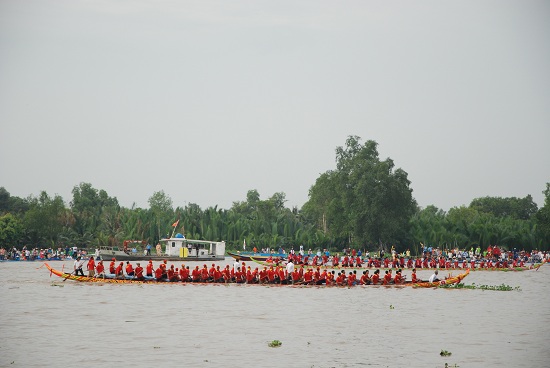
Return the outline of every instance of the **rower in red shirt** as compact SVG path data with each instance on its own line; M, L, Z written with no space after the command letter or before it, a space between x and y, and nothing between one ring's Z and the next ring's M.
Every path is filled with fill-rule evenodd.
M104 269L105 271L104 265L102 260L100 260L97 265L96 268L96 277L101 277L105 278L105 274Z
M141 267L139 262L137 263L136 264L136 268L134 269L135 277L138 280L143 280L144 278L143 271L144 271L143 267Z
M192 272L192 281L195 282L199 282L201 277L201 273L198 264Z
M374 273L371 280L373 282L371 283L375 285L379 284L380 278L379 272L380 274L380 272L377 268Z
M332 271L327 273L326 281L326 285L329 286L330 286L334 285L335 271Z
M400 284L404 282L403 278L401 274L401 270L398 270L395 275L395 276L393 281L395 285Z
M322 284L326 284L327 276L327 271L328 270L324 269L320 276L319 282L317 283Z
M111 274L116 274L116 268L115 264L116 260L117 259L113 258L112 259L109 266L109 270Z
M270 267L267 271L268 282L271 283L275 283L275 278L276 272L273 267L274 266L270 266Z
M129 276L134 276L134 271L133 267L130 263L129 261L125 262L127 263L125 270L126 270L126 274Z
M341 286L345 285L346 280L345 277L345 271L341 271L343 272L339 272L336 278L336 285Z
M311 269L308 269L304 275L304 284L308 285L312 283L313 277L313 273Z
M158 266L158 267L155 271L155 277L157 281L164 281L164 269L163 264L162 264Z
M369 275L369 271L367 270L362 272L364 273L363 274L360 279L360 284L363 285L367 285L371 283L371 281Z
M173 282L178 281L178 273L179 273L177 269L174 269L174 265L172 264L170 268L167 271L167 277L170 282Z
M215 279L215 270L216 272L215 264L212 264L212 265L208 271L208 277L212 280L214 281Z
M120 277L124 278L123 269L123 262L119 262L121 263L116 267L115 271L115 275L117 278Z
M243 270L242 272L241 267L237 267L237 269L235 273L235 277L236 283L243 283L244 281L243 274Z
M216 266L216 270L214 272L214 281L217 282L223 282L224 278L223 277L222 270L220 270L220 265Z
M295 284L299 282L300 280L300 274L297 268L296 267L292 273L292 282Z
M205 263L201 271L201 281L205 282L208 281L209 276L208 271L207 265Z
M280 285L286 283L285 272L285 268L279 266L277 272L278 277Z
M262 285L263 284L268 282L268 273L267 268L265 265L264 267L259 273L259 281Z
M95 262L93 256L91 256L87 264L88 273L88 277L93 277L95 273Z
M146 267L146 276L151 277L153 276L153 271L154 269L153 264L151 260L150 259Z
M392 276L391 272L392 272L390 269L389 271L385 271L385 273L384 277L382 281L382 284L385 285L390 284L392 280Z
M250 266L249 266L246 273L246 283L250 284L254 283L253 274L251 269Z
M416 269L414 269L412 270L411 281L412 283L416 283L422 281L418 279L416 273Z

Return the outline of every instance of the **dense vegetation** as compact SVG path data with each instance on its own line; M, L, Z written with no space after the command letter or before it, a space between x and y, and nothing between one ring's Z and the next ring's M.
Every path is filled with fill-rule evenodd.
M546 183L544 207L538 209L530 194L523 198L486 197L473 199L469 207L453 207L447 213L432 205L422 209L417 206L407 174L402 168L395 169L392 159L379 160L376 142L370 140L361 145L359 137L349 136L345 146L336 148L336 168L320 175L310 189L308 202L300 209L285 207L285 193L279 192L262 201L257 190L249 190L245 201L233 203L231 209L203 208L192 202L183 207L174 204L169 196L162 191L156 192L149 198L149 208L127 208L120 206L116 197L111 197L106 191L96 189L89 183L81 183L73 188L72 199L68 204L59 196L51 196L42 191L38 197L19 198L11 195L4 187L0 188L0 247L47 247L120 245L125 239L146 240L153 243L175 231L180 232L193 239L225 240L229 248L240 248L246 238L247 247L297 248L301 244L306 248L340 250L345 247L368 249L388 248L394 244L399 251L409 249L416 254L421 243L442 248L498 245L510 248L547 250L550 242L550 183ZM176 228L171 227L179 219Z

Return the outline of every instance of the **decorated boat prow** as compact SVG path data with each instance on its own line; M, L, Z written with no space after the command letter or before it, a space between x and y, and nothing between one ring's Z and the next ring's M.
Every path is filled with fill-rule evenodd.
M421 282L413 284L412 285L413 287L424 288L430 288L443 286L447 285L458 284L468 275L470 271L470 269L466 269L465 272L460 274L456 276L451 276L443 280L441 280L434 282Z

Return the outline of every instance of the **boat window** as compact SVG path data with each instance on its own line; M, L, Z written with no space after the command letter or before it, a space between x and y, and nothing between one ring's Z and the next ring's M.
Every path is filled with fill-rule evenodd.
M172 247L175 247L175 242L172 242Z

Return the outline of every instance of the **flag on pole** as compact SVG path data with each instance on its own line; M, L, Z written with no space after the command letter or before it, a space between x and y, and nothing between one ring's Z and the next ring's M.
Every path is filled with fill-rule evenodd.
M179 219L174 223L173 222L172 227L176 227L178 225L179 221Z

